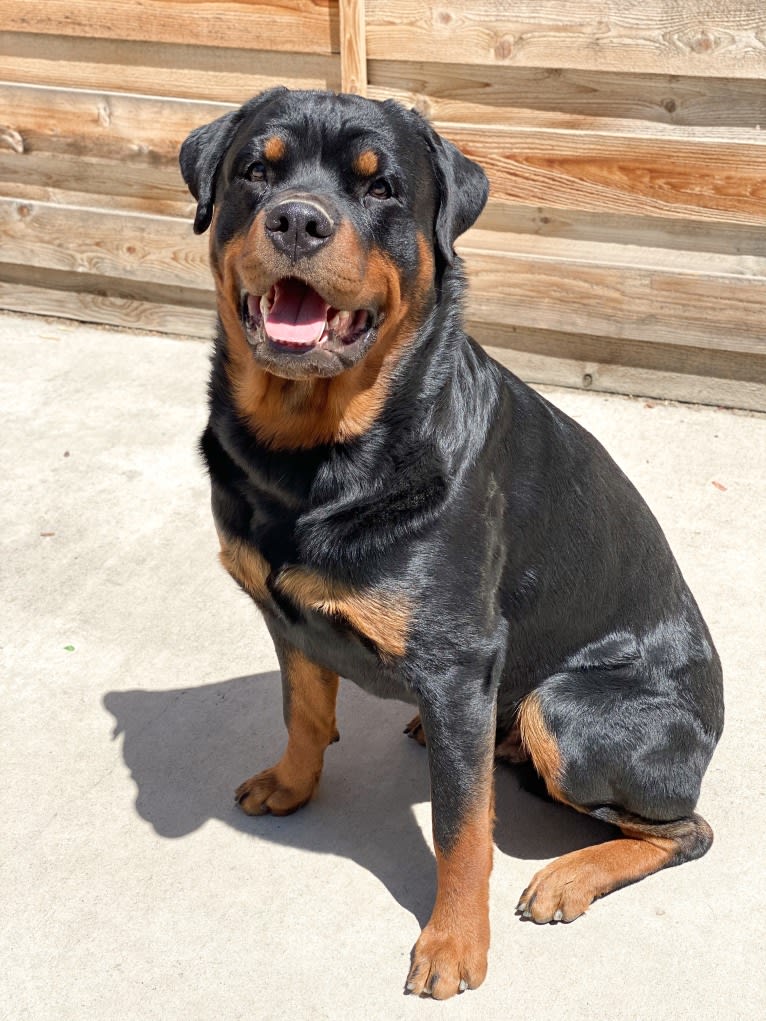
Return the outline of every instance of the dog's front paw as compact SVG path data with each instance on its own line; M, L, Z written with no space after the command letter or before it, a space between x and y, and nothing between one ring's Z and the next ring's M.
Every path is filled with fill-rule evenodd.
M258 774L245 781L237 788L235 799L244 812L250 815L272 814L277 815L287 815L302 807L310 800L316 788L319 777L314 775L300 777L289 773L279 764Z
M450 930L440 930L429 924L422 932L412 952L411 966L406 985L406 991L414 995L429 995L436 999L446 999L467 989L477 988L485 979L487 967L488 938L469 940L460 933Z

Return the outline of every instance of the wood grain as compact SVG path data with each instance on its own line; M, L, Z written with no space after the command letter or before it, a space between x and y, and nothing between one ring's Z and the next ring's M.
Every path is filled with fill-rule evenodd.
M210 340L214 335L215 315L210 311L205 312L186 305L176 306L84 291L64 291L27 284L8 284L0 276L0 306L6 310L111 326L145 332L156 332L196 340Z
M766 357L756 357L746 352L736 352L684 345L664 344L609 337L508 325L473 322L469 320L466 328L473 337L494 350L505 350L519 356L543 356L548 359L576 361L587 367L596 364L604 368L628 368L636 372L646 369L678 374L689 374L699 378L727 378L734 382L766 385ZM582 377L575 385L588 389L593 381ZM590 369L583 368L584 377Z
M214 332L215 317L213 292L163 285L154 281L130 281L122 278L94 276L83 272L67 272L0 262L0 307L16 311L107 324L124 328L155 331L199 339L212 339Z
M120 208L168 215L187 216L191 199L178 169L178 151L183 140L192 129L235 107L228 105L79 90L0 83L0 108L7 112L0 138L0 191L6 196L54 201L77 205L96 205L117 200Z
M763 227L692 219L629 215L607 212L593 212L509 203L501 200L490 199L477 225L481 229L512 234L531 234L560 239L563 244L568 240L631 245L687 251L705 251L718 254L766 256L766 232ZM508 239L508 249L513 247L513 237Z
M436 126L489 173L492 197L527 204L543 203L555 207L626 214L692 218L766 225L766 136L741 129L736 138L699 128L630 130L626 121L623 131L535 129L531 128L477 127L441 123Z
M766 332L763 311L766 304L766 260L750 256L727 256L703 252L685 252L610 244L598 244L520 235L510 237L474 229L458 242L458 249L467 262L470 284L467 314L474 321L515 325L675 344L766 354Z
M178 149L181 142L192 129L235 108L232 104L201 102L97 91L31 86L0 82L0 107L3 111L3 124L22 138L22 150L19 154L43 152L53 155L91 156L114 160L123 166L126 161L155 166L177 165Z
M766 128L766 81L637 73L628 61L619 71L583 70L552 67L491 66L388 59L368 61L368 96L381 100L392 97L433 119L478 124L562 128L608 126L608 121L637 121L679 126Z
M158 0L41 0L3 0L2 25L5 30L82 37L157 41L219 47L223 46L293 52L326 53L338 52L338 29L337 6L328 0Z
M193 220L196 206L184 186L179 186L175 168L156 168L132 165L117 173L114 161L58 155L54 160L45 154L28 153L22 162L0 150L0 194L5 198L77 207L106 206L113 212L142 213Z
M3 261L41 268L100 276L210 290L212 286L204 243L195 241L190 223L172 218L109 211L103 209L60 206L50 204L0 199L0 227L4 240L0 257Z
M286 60L283 52L164 43L145 41L91 39L23 33L0 32L0 78L13 82L139 93L144 94L240 103L278 82L293 88L340 89L340 64L334 55L302 54L299 60Z
M340 30L341 41L340 50L342 91L367 96L367 70L365 20L365 0L339 0Z
M717 367L718 375L697 375L690 371L665 369L662 364L663 347L656 346L658 365L636 367L608 361L602 363L595 359L581 360L560 354L556 355L494 347L485 343L487 353L528 383L560 386L614 393L766 412L766 382L741 381L728 378L729 365L724 358ZM610 338L609 347L622 349ZM764 366L766 361L759 359L756 364Z
M484 0L471 4L456 0L433 3L422 0L367 0L367 47L369 59L422 60L425 53L431 60L470 64L573 68L700 76L766 78L766 33L761 0L740 0L736 3L717 4L703 0L670 3L665 0L518 0Z

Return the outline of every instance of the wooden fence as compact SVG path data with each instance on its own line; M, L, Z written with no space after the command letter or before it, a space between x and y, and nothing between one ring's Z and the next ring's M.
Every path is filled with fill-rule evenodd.
M271 84L353 91L414 105L489 172L493 192L485 215L460 243L471 281L469 315L472 331L497 357L527 379L766 410L766 8L762 0L450 0L110 0L1 0L0 19L0 307L206 338L212 333L212 294L204 240L191 234L192 205L177 171L177 149L187 132Z

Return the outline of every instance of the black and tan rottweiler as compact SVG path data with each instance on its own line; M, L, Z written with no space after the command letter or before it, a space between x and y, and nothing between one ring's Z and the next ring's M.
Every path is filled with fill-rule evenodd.
M259 607L273 637L282 672L287 745L279 762L241 784L235 797L247 814L288 814L306 803L317 788L326 747L337 739L335 705L339 674L378 695L412 702L420 712L408 730L428 748L438 889L433 912L414 948L406 990L444 998L481 983L486 973L495 758L530 760L553 798L619 828L617 839L565 855L538 872L521 896L517 911L536 922L572 921L600 896L666 867L702 856L712 844L712 830L694 810L723 719L720 663L705 624L658 524L636 491L595 438L486 355L463 330L464 275L452 244L478 217L489 191L484 173L412 110L350 96L275 88L189 135L180 152L182 173L198 205L193 229L211 232L210 256L217 294L219 324L210 383L210 417L201 444L212 482L212 503L224 566Z

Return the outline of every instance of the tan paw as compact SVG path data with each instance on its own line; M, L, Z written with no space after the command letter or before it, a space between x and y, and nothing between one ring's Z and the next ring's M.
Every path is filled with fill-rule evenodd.
M254 776L242 783L236 790L235 799L244 812L250 815L260 815L270 813L276 815L287 815L302 807L310 800L317 786L318 776L300 778L292 776L277 765Z
M582 915L601 892L589 870L586 859L578 857L578 851L552 862L537 873L522 894L517 907L517 913L539 924L554 922L570 922Z
M488 937L469 942L463 934L450 931L440 931L428 924L422 932L412 952L411 966L406 985L406 991L414 995L429 995L436 999L446 999L467 989L477 988L485 979L487 968Z

